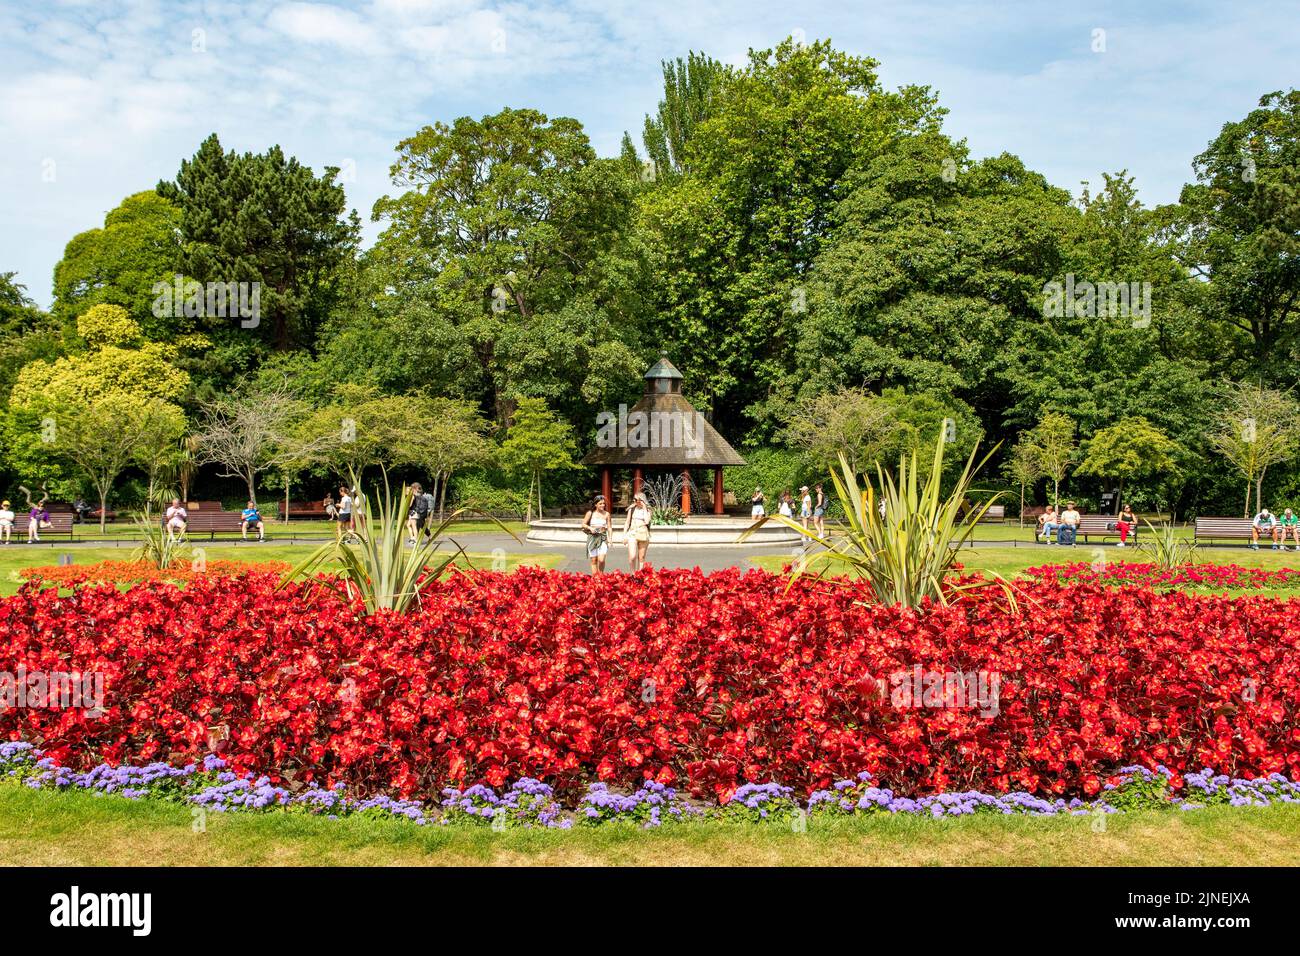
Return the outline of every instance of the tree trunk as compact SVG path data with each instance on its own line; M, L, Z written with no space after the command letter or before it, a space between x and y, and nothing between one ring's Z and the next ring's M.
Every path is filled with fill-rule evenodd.
M450 470L441 473L440 482L440 492L438 501L439 513L439 521L444 520L445 514L445 499L447 487L449 484L451 474Z
M284 483L285 497L284 523L287 525L290 520L290 483L289 478L286 474Z
M544 507L542 493L542 486L541 471L536 472L537 495L538 513L539 520L544 519Z
M100 529L102 535L106 532L106 512L107 488L100 489Z
M1250 518L1250 502L1252 490L1252 481L1248 477L1246 484L1246 492L1243 518Z
M1025 482L1021 480L1020 487L1019 525L1020 530L1024 528L1024 510L1025 488Z

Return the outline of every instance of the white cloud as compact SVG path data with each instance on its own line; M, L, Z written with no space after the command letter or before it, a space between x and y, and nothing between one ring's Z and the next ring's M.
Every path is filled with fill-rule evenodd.
M261 150L276 142L313 167L355 161L357 178L345 188L363 218L384 191L395 144L426 123L522 105L581 119L598 150L613 154L625 129L635 132L658 99L661 60L698 50L743 65L748 47L769 48L795 29L880 61L883 82L932 84L950 110L949 131L968 138L976 156L1009 150L1065 188L1123 166L1135 174L1148 202L1174 199L1194 156L1226 120L1243 115L1265 91L1291 85L1299 18L1251 1L1189 10L1165 6L1139 10L1115 0L1083 10L1014 2L995 5L948 0L883 0L859 9L828 0L792 5L781 0L741 0L688 4L625 0L320 0L112 0L32 4L24 0L0 0L0 175L7 187L0 213L0 271L17 270L37 298L48 304L50 274L68 238L94 225L124 196L171 175L207 134L215 130L229 149ZM1107 29L1107 52L1099 57L1088 51L1092 28ZM57 160L57 182L41 182L42 160Z

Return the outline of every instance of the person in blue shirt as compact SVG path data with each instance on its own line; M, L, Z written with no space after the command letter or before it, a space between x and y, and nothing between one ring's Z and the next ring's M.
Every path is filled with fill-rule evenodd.
M242 513L241 531L244 540L248 540L248 532L251 527L256 529L259 541L264 541L264 524L258 508L255 502L250 500Z

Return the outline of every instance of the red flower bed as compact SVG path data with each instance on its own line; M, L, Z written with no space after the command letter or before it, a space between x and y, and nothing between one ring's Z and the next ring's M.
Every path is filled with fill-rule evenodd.
M239 768L427 797L446 784L538 777L563 787L598 779L622 784L649 777L723 795L745 781L777 780L806 790L866 770L900 792L1025 789L1045 794L1091 794L1117 767L1133 762L1252 776L1277 771L1300 777L1300 624L1292 606L1278 601L1041 583L1022 596L1019 616L995 588L923 615L865 604L858 587L786 579L764 573L660 571L592 577L525 568L511 575L476 572L435 584L418 614L366 617L328 593L275 588L275 575L196 579L188 587L87 588L67 597L29 587L0 603L0 669L104 671L107 714L31 709L0 712L0 739L29 739L66 764L195 757L215 746ZM1000 702L991 718L974 709L898 707L876 682L914 667L1000 674Z
M90 583L135 583L169 581L188 582L201 575L235 575L252 571L269 571L284 573L290 569L288 562L247 562L232 560L214 560L205 563L201 570L195 569L190 561L179 562L164 571L148 562L138 561L115 561L110 560L83 565L42 566L25 569L23 575L26 580L61 586L72 586Z
M1097 566L1087 563L1076 563L1040 566L1027 569L1026 573L1039 579L1071 583L1165 587L1200 587L1237 590L1294 587L1300 584L1300 570L1287 568L1272 570L1231 565L1198 564L1166 569L1152 563L1107 562Z

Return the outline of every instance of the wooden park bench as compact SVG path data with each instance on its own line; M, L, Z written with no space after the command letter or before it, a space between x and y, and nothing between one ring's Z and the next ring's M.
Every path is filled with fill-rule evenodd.
M322 502L289 501L288 520L298 519L325 520L328 516ZM281 520L285 520L285 503L280 501L277 506L277 512Z
M211 540L215 538L216 533L242 533L242 516L241 512L207 511L197 511L188 514L185 530L187 537L196 534L208 533Z
M1001 523L1005 521L1005 506L996 504L990 506L985 512L983 516L979 519L980 523Z
M204 511L205 512L220 512L224 509L221 501L193 501L186 502L184 506L188 512Z
M1203 517L1196 517L1194 527L1194 541L1198 543L1203 539L1244 540L1248 542L1252 539L1252 520L1247 518ZM1271 532L1261 530L1261 540L1266 540L1271 544Z
M46 507L50 515L50 527L40 529L39 533L42 539L49 535L67 535L70 540L73 535L73 524L74 514L70 512L55 512ZM15 520L14 529L15 540L19 540L18 536L26 532L28 520L26 515L20 513Z
M1080 539L1086 542L1091 537L1099 537L1103 539L1110 537L1119 538L1119 532L1113 526L1118 520L1118 516L1104 515L1081 515L1076 534L1076 541ZM1138 534L1139 527L1135 525L1130 531L1129 540L1135 542ZM1033 531L1034 540L1038 541L1041 537L1038 525L1036 521ZM1056 540L1056 531L1053 531L1053 540Z

